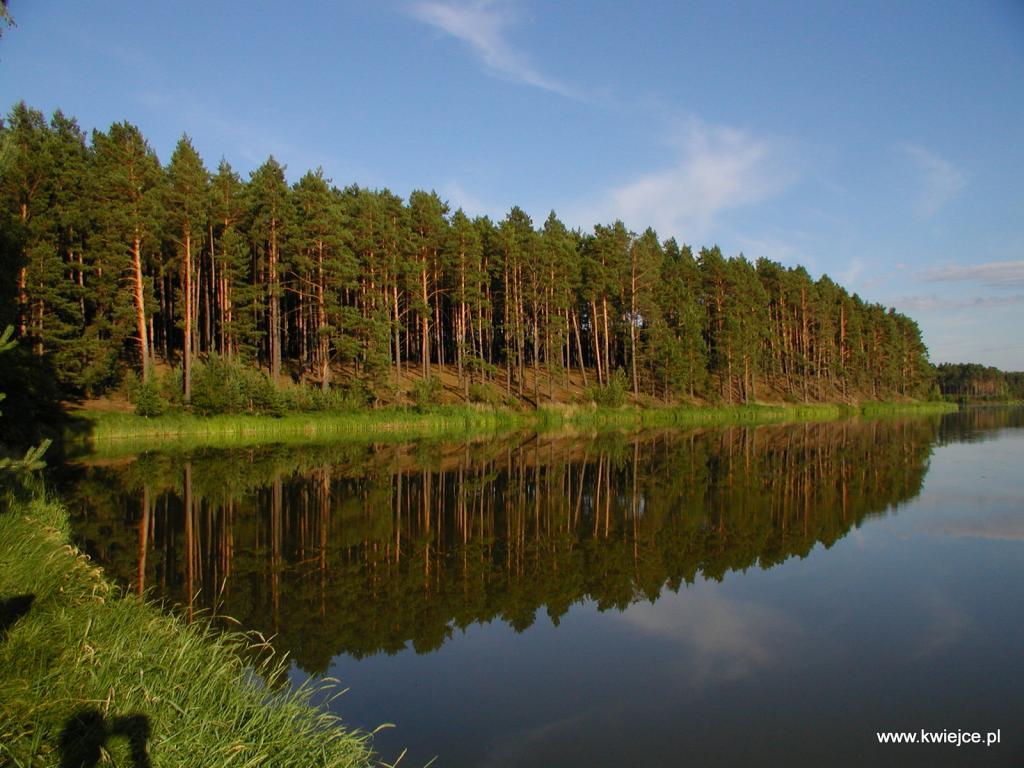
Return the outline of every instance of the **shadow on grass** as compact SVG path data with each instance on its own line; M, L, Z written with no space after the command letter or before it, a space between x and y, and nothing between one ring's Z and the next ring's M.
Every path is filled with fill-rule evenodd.
M19 619L28 613L36 597L32 594L25 594L16 596L0 601L0 640L6 637L8 629Z
M67 721L60 737L61 768L93 768L99 765L103 755L103 749L112 737L125 737L128 741L132 764L136 768L151 768L146 744L150 733L149 719L143 715L131 715L112 718L109 723L98 709L87 709L78 712Z
M60 768L93 768L99 765L103 756L103 749L112 737L125 737L128 742L132 764L136 768L151 768L146 744L150 733L149 719L143 715L129 715L112 718L108 722L98 709L86 709L78 712L67 721L61 734L59 743L61 757ZM10 627L30 611L35 599L34 594L22 594L0 601L0 640L5 638Z

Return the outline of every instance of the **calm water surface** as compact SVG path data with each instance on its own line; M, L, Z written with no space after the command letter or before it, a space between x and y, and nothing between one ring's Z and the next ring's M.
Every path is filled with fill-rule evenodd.
M635 765L1024 765L1024 411L994 408L942 417L581 437L531 436L473 444L329 445L96 457L68 471L67 488L79 541L121 581L181 603L228 614L269 636L292 660L292 680L335 676L351 691L330 705L349 724L367 729L394 722L373 741L383 759L409 748L402 765L472 766ZM878 745L877 731L1000 731L999 745Z

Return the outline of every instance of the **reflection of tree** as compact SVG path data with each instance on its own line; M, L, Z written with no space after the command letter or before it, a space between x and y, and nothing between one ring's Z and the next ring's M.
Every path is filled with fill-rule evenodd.
M91 553L119 577L153 588L182 604L216 608L269 635L308 671L322 671L339 651L358 656L413 647L421 653L440 647L455 629L498 618L520 631L530 626L542 607L555 623L574 603L593 599L600 609L621 608L702 577L715 579L752 566L767 568L822 544L828 548L868 515L882 512L919 494L938 421L918 419L606 436L593 442L536 437L517 442L428 447L326 447L315 451L275 448L171 456L147 455L125 465L85 468L70 490L77 531Z
M1024 408L1001 406L969 406L964 410L943 419L939 436L939 444L955 442L977 442L996 438L1000 429L1019 429L1024 427Z

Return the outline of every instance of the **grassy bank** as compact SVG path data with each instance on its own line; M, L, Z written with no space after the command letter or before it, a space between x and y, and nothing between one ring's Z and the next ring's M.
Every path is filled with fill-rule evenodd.
M503 430L532 424L534 419L531 413L466 406L437 407L427 412L401 408L368 409L354 412L317 412L288 414L280 417L236 414L201 416L185 412L175 412L149 418L129 413L76 411L71 414L76 423L68 435L74 440L95 441L140 437L161 438L187 435L202 436L254 436L268 438L291 434L321 435L378 433L410 438Z
M735 406L720 406L645 408L630 407L617 409L594 408L590 409L554 409L550 412L549 421L565 423L582 428L651 427L732 425L814 421L822 421L857 415L858 409L836 404L806 404L796 405L750 404Z
M82 410L72 413L75 426L68 433L69 442L93 445L122 440L140 447L173 444L233 446L266 442L293 442L316 436L368 440L404 441L423 438L450 439L521 430L547 430L569 427L584 429L751 424L817 421L862 415L871 417L903 413L939 413L957 410L955 405L946 403L870 403L860 406L837 404L761 404L713 407L626 407L616 409L569 405L544 406L532 412L474 406L441 406L422 412L412 409L392 408L341 413L322 412L275 417L243 415L201 416L180 412L149 418L127 413Z
M927 401L929 402L909 403L875 402L867 402L862 404L859 409L861 415L871 418L892 415L901 415L910 413L931 414L953 413L959 410L959 406L955 403L939 401Z
M191 766L367 766L373 764L366 735L345 732L335 718L307 705L307 692L285 693L274 687L283 677L282 661L270 659L253 668L242 658L256 658L244 636L214 633L200 624L187 625L113 586L95 566L68 544L66 513L58 503L38 501L12 503L0 509L0 738L0 766L94 765L102 742L114 765Z

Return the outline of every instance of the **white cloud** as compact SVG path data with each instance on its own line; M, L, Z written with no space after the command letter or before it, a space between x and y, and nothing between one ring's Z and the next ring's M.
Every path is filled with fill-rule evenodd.
M581 98L577 92L565 84L544 74L536 68L525 54L515 48L507 39L507 31L517 20L511 8L498 0L469 0L461 3L448 0L427 0L413 4L411 14L421 21L465 43L494 75L572 98Z
M769 142L733 128L707 125L693 120L669 142L675 155L668 167L646 173L609 190L594 202L569 207L568 212L573 221L589 225L621 219L636 232L652 225L663 238L674 236L685 242L696 242L709 235L716 217L723 212L762 201L776 195L792 182L795 173L779 170L776 150Z
M926 296L906 296L894 298L892 305L902 311L943 311L963 309L989 308L1003 306L1009 306L1024 303L1024 295L1017 295L993 297L982 297L978 296L961 298L941 297L934 295Z
M746 258L753 262L760 258L764 258L791 267L802 266L813 273L818 268L816 259L791 243L791 233L787 233L787 239L781 239L773 236L759 237L739 236L736 241L741 251Z
M967 178L963 172L949 161L919 146L909 145L902 148L915 166L920 176L920 190L915 209L919 216L928 218L934 215L949 202L966 186Z
M472 217L483 215L495 216L495 207L490 205L478 196L468 190L460 183L456 181L445 183L439 190L443 198L448 201L452 212L461 208L467 216Z
M262 122L226 115L218 108L202 101L194 95L180 89L170 89L163 91L151 90L135 94L139 103L155 113L183 126L188 126L192 136L208 144L216 142L229 150L203 158L214 170L221 154L244 176L245 167L257 167L271 155L285 166L289 176L324 163L325 157L314 158L309 152L278 134Z
M990 262L966 266L947 266L924 271L921 276L926 282L977 282L986 287L995 288L1015 288L1024 287L1024 260L1011 260L1013 261Z
M849 290L855 285L865 266L864 258L854 256L843 270L837 273L837 278L838 282Z

